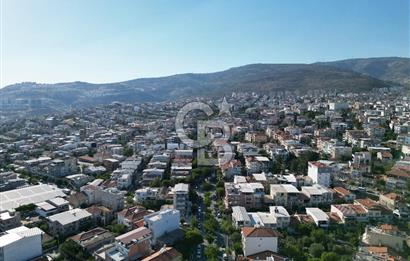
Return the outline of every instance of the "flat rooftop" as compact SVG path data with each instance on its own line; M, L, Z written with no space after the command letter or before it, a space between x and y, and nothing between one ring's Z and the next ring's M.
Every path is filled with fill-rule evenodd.
M40 184L12 190L3 192L0 192L0 212L7 210L11 210L23 205L34 204L41 202L58 197L62 197L66 196L62 190L54 186L49 185L45 184Z

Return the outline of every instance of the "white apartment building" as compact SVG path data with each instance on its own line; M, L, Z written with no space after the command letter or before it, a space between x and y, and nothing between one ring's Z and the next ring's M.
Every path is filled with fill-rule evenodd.
M323 186L318 184L315 184L311 186L302 186L301 188L301 192L309 198L309 205L312 206L317 206L323 204L330 204L333 200L333 192L329 189Z
M273 229L269 228L248 227L244 227L241 231L242 239L242 247L245 258L246 257L266 251L270 251L276 253L278 252L278 239L280 235L279 232Z
M87 185L82 187L81 187L80 191L84 192L87 197L88 204L100 204L114 211L122 210L124 207L124 195L125 193L115 188L109 188L103 189L102 187L91 185Z
M42 255L42 236L44 233L42 230L36 227L32 228L28 228L24 226L21 226L13 229L8 230L4 233L0 235L0 260L5 261L11 260L16 261L23 261L32 259L38 257Z
M314 184L319 184L326 187L330 187L331 181L331 175L332 169L326 164L322 162L318 161L308 162L308 175L312 180Z
M134 198L135 202L140 203L144 202L145 201L152 201L158 199L159 191L160 193L160 188L157 188L145 187L135 191L135 195Z
M162 179L164 173L164 169L160 169L154 168L152 169L144 169L143 172L142 179L144 184L148 184L156 179Z
M270 206L269 209L271 216L272 214L274 218L276 223L276 227L279 228L284 228L289 226L290 222L290 216L287 210L282 206Z
M155 243L157 239L165 234L179 229L180 225L180 214L179 210L171 209L162 210L145 216L144 219L145 226L151 230L153 234L153 242Z
M284 207L280 206L270 206L270 212L247 212L245 208L240 206L233 206L232 209L232 220L233 224L236 228L247 227L253 227L276 228L284 228L289 226L290 222L290 215Z

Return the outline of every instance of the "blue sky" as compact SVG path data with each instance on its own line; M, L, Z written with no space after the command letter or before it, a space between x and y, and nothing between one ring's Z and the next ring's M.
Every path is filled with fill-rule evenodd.
M409 57L409 0L280 0L254 1L226 0L202 1L154 0L138 1L94 0L1 0L1 87L17 82L32 81L48 83L73 81L112 82L144 77L160 76L188 72L211 72L251 63L305 63L362 57L399 56Z

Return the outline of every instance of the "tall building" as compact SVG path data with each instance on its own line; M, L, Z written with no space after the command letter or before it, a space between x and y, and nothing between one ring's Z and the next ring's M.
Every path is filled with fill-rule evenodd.
M189 212L190 205L189 198L189 184L179 183L177 184L176 184L173 190L174 191L173 202L174 209L179 210L181 215L182 216L186 216Z
M149 228L152 232L153 236L153 242L155 243L157 239L165 234L179 229L180 225L180 213L178 210L170 209L159 211L145 216L144 219L145 226Z

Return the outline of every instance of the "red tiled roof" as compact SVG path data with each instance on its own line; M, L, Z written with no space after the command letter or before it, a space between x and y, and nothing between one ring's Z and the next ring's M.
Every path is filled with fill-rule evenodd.
M336 192L339 194L341 194L343 196L348 196L352 193L350 191L342 187L335 187L334 190Z
M364 198L366 199L357 199L356 201L363 206L368 209L371 209L378 206L377 202L369 198Z
M132 240L141 238L151 234L152 233L150 229L143 227L141 227L121 235L115 238L117 240L123 243L123 244L127 245L132 242Z
M143 259L141 260L144 261L165 261L174 260L179 257L183 258L182 257L181 253L178 252L178 251L171 247L167 247L164 249L162 249Z
M244 227L243 229L242 227L242 232L245 237L281 237L281 234L276 230L269 228L251 227Z

